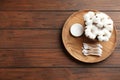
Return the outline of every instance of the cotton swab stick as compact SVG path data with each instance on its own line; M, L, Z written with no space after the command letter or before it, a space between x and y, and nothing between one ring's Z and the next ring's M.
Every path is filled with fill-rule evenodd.
M102 48L103 48L101 44L93 44L83 43L83 45L82 50L83 48L82 52L85 56L89 55L93 55L100 56L102 55Z
M89 55L93 55L100 56L102 55L102 50L100 49L96 51L92 51L83 49L82 52L85 56Z
M83 48L86 49L99 48L103 48L102 45L98 44L95 45L91 44L83 43Z

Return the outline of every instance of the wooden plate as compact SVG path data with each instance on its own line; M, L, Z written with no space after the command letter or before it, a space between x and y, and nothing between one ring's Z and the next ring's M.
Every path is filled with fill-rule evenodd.
M84 24L83 15L90 10L82 10L84 11L79 11L74 13L69 17L64 25L62 32L62 37L63 43L65 47L70 54L72 56L78 60L83 62L90 63L94 63L99 62L105 59L110 56L115 47L116 43L116 30L115 26L114 29L112 33L112 35L109 41L105 42L100 42L91 40L87 38L86 38L84 34L80 37L78 38L73 37L70 33L70 29L71 25L75 23L79 23L83 25L84 27ZM81 45L85 42L86 43L90 43L95 44L100 43L103 47L103 53L101 57L93 56L84 56L82 53L82 46L84 45ZM97 10L93 10L91 11L95 11Z

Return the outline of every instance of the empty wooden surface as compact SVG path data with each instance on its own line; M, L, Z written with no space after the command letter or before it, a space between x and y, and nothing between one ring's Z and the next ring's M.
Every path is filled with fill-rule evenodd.
M99 80L97 79L104 80L119 80L120 78L120 14L120 0L95 0L91 1L87 0L71 0L73 1L67 0L0 0L0 80ZM78 61L69 55L69 54L65 49L63 45L61 37L62 29L64 23L69 16L74 12L78 10L82 10L83 9L95 9L100 10L106 13L111 16L114 21L117 28L117 46L113 52L113 53L109 58L102 62L94 64L86 64Z

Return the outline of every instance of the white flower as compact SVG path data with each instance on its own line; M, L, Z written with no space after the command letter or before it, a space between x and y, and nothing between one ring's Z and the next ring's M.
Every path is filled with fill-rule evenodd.
M95 12L89 11L91 12L86 13L83 17L85 21L85 26L86 24L85 29L85 35L91 39L96 39L96 38L100 41L108 41L111 36L113 29L113 22L111 18L106 14L101 12Z
M94 12L90 11L89 10L88 14L86 14L83 16L85 21L92 20L92 19L95 14Z

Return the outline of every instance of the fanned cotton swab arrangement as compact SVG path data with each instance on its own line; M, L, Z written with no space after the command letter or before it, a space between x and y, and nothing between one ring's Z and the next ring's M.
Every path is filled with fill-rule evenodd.
M94 44L83 43L83 49L82 47L83 50L82 51L83 55L88 56L89 55L98 56L102 56L102 45L98 44L94 45L96 44L92 45Z

